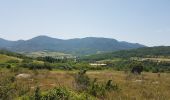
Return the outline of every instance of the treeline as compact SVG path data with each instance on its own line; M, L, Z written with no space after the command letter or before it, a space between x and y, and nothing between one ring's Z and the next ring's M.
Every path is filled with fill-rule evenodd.
M116 55L117 53L117 56L114 56L109 53L105 54L106 55L100 54L96 56L91 56L91 58L85 59L69 59L67 58L59 59L51 57L46 57L30 58L20 54L4 50L0 50L0 54L4 54L10 56L19 57L17 58L22 58L22 61L14 60L10 60L4 63L1 63L0 66L2 68L7 68L16 67L27 68L31 70L38 69L46 69L50 70L54 69L69 70L78 70L82 69L93 70L97 70L112 69L125 71L126 70L131 70L129 66L132 62L134 62L133 60L129 59L131 56L139 56L139 55L143 56L146 54L142 55L142 51L138 54L139 53L134 53L137 54L138 55L134 55L133 54L135 54L131 51L137 51L143 49L145 49L141 51L149 50L143 48L139 49L126 51L121 51L113 53ZM144 61L141 61L142 64L144 68L144 71L157 72L170 72L170 62L166 62L160 61L162 62L156 62L148 60ZM113 61L102 62L106 64L106 66L93 66L88 63L93 62L95 62L99 60L106 59L113 59L112 57L116 58L120 58L120 60L112 62ZM153 54L158 56L163 55L162 51L160 50L165 50L165 48L163 47L154 47L156 48L160 48L154 52ZM170 55L169 54L169 51L166 51L167 55L166 56ZM168 46L166 50L170 49L168 48ZM150 49L149 52L151 52ZM131 53L129 52L132 52L132 55ZM153 49L152 47L151 50ZM157 53L155 52L157 51ZM123 56L120 56L121 55Z
M161 46L157 47L147 47L135 49L129 50L123 50L114 52L106 53L98 54L87 56L81 57L81 60L90 61L95 61L107 59L119 58L123 58L138 57L161 57L159 56L164 57L170 57L170 46Z
M69 58L71 59L64 57L63 59L55 58L48 56L44 56L46 57L38 57L36 58L37 60L51 63L65 63L69 61L73 61L75 60L73 58Z
M148 61L150 60L146 61L141 61L143 62L139 61L125 60L121 60L123 61L120 61L110 64L110 68L111 67L116 70L123 71L129 71L133 68L132 67L138 66L138 64L142 66L143 66L143 71L148 72L158 73L159 72L170 72L170 62L161 62L157 63L159 62Z

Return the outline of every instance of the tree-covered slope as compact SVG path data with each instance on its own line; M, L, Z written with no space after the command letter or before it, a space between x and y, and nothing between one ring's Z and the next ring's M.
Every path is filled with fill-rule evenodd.
M143 47L145 46L140 44L135 43L121 42L114 39L104 38L89 37L80 39L73 39L63 40L49 37L45 36L39 36L29 40L23 41L24 40L16 41L9 41L2 39L0 41L0 48L5 48L12 51L23 52L44 51L42 50L44 50L61 52L74 54L77 55L83 55L99 53L104 52L114 51L131 49Z
M135 49L129 50L123 50L114 52L106 53L98 54L87 56L82 57L82 59L87 60L101 60L106 59L119 58L123 58L138 57L156 57L154 56L158 57L159 56L170 57L170 46L159 46L157 47L147 47Z

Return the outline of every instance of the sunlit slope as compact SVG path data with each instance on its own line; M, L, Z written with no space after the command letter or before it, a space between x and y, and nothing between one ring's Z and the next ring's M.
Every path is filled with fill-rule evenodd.
M70 54L67 54L59 52L54 52L42 51L39 51L35 52L23 53L27 56L32 57L44 57L48 56L56 58L64 57L68 58L72 58L74 57Z
M22 59L15 57L5 55L1 54L0 55L0 63L5 63L11 60L16 60L21 61Z

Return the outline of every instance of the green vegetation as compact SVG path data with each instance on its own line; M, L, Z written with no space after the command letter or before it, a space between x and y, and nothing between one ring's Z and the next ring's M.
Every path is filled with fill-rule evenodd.
M51 56L55 56L56 52L55 53L52 51L63 52L67 54L81 55L94 54L95 54L99 52L103 52L114 51L131 49L136 48L144 47L143 45L139 44L130 43L126 42L121 42L114 39L104 38L89 37L80 39L72 39L64 40L53 38L46 36L39 36L29 40L23 41L9 41L2 39L0 39L1 41L0 48L7 48L10 50L20 52L33 52L31 55L35 56L39 54L37 51L42 51L46 50L47 51L51 51L51 53L45 52L45 54L50 54L46 56L50 56L51 54L55 54ZM45 55L44 54L40 54L41 55ZM44 53L43 51L42 53Z
M109 81L105 84L102 84L97 82L97 78L96 78L92 81L90 81L90 77L89 79L88 75L86 75L86 70L84 70L80 71L75 77L76 87L79 91L85 91L90 94L96 97L100 98L104 98L106 93L106 92L113 91L118 91L119 89L118 85L117 84L113 85L112 82L112 80L107 80Z
M80 59L81 61L92 62L100 62L105 63L110 67L116 70L130 70L130 64L134 62L139 62L143 64L144 70L144 71L151 72L170 72L170 47L166 47L163 46L159 47L153 47L141 48L132 50L128 50L118 51L110 53L97 54L95 55L85 56Z
M153 73L142 73L142 75L134 75L129 73L125 73L120 71L110 71L106 70L100 71L88 71L79 76L80 73L76 71L53 71L41 70L37 70L36 75L33 70L20 69L16 72L6 69L1 69L0 72L0 98L3 100L12 100L10 99L19 100L74 100L99 100L104 99L108 100L112 99L114 100L121 99L130 100L134 99L141 100L156 99L166 100L170 98L169 93L170 92L169 87L170 80L169 79L170 73L160 73L160 75ZM80 89L82 85L86 87L84 90ZM79 78L86 77L86 78L76 80L76 75L78 79ZM31 77L24 77L27 73ZM21 77L21 73L24 73Z
M82 60L95 61L109 59L120 58L124 58L139 57L164 57L169 58L170 56L170 47L167 46L163 47L165 46L162 46L158 47L147 47L136 49L128 50L124 50L108 53L98 54L87 56L82 57Z
M147 72L170 72L170 69L169 55L168 53L169 47L154 47L154 48L147 49L149 48L143 48L134 50L122 51L114 52L112 56L111 54L107 53L105 56L105 54L100 54L93 57L92 56L79 58L61 58L63 59L58 58L54 58L49 56L33 58L30 58L23 55L7 51L3 50L1 50L0 59L0 66L3 67L9 68L14 67L19 67L31 69L31 70L36 69L46 69L50 70L54 69L67 70L80 70L84 69L89 70L102 70L109 69L120 70L124 71L129 70L129 71L133 68L129 66L131 63L138 62L142 63L143 67L143 70ZM89 64L92 63L100 64L101 63L106 64L106 66L96 66ZM150 50L154 49L154 51L152 53ZM165 52L161 53L160 52L161 50ZM140 54L143 54L143 56L140 56ZM115 56L113 55L119 55L120 56ZM110 55L108 57L107 55L108 54L109 54ZM145 57L147 57L149 58L143 58ZM150 58L148 57L152 57L153 58ZM167 52L164 51L166 51L167 49ZM122 53L125 52L127 53ZM97 59L94 58L96 57Z
M59 52L55 52L43 51L38 51L36 52L28 52L22 53L27 56L36 58L39 57L45 57L49 56L48 57L58 58L62 59L60 58L71 58L75 57L70 54L67 54Z
M20 58L23 59L21 58L26 59L27 58L28 59L32 59L24 55L17 53L9 51L4 49L0 49L0 54L3 54L9 56Z
M137 49L138 52L136 54L130 53L135 50L129 50L124 54L125 51L118 51L122 53L114 52L120 56L115 56L111 55L101 58L99 57L106 54L98 54L101 56L95 55L91 55L95 58L82 57L84 58L75 57L77 58L57 58L49 56L39 57L33 58L25 56L21 54L11 52L3 50L1 50L0 55L0 99L5 100L9 100L13 99L20 100L99 100L104 99L108 100L113 99L123 99L130 100L135 99L139 100L148 99L161 99L165 100L169 98L169 82L170 84L169 75L170 69L169 52L159 53L161 49L165 47L161 47L150 54L148 50L142 48L142 50ZM148 52L141 56L142 52ZM121 53L125 55L120 55Z

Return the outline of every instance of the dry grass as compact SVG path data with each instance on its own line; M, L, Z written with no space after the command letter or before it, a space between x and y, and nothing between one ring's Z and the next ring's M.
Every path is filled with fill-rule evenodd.
M107 99L112 100L149 100L166 100L170 99L170 74L162 73L160 77L158 77L158 74L150 73L143 73L142 75L138 76L127 74L123 73L125 72L111 71L103 71L101 72L89 72L89 76L93 78L97 78L101 81L105 81L111 79L120 86L121 90L120 92L116 93L108 93Z
M168 73L161 73L160 77L155 73L144 73L141 75L137 76L129 74L119 71L111 71L106 70L102 71L88 71L87 73L91 79L97 78L99 82L106 82L111 79L113 82L118 84L121 89L119 92L111 92L107 93L105 100L169 100L170 98L170 74ZM22 72L28 73L32 75L32 78L28 79L17 79L17 81L28 85L30 88L32 92L38 84L39 87L40 85L41 90L45 91L57 86L63 86L71 89L75 89L74 86L75 82L74 81L74 74L78 71L51 71L43 70L41 71L36 72L32 71L24 71Z

